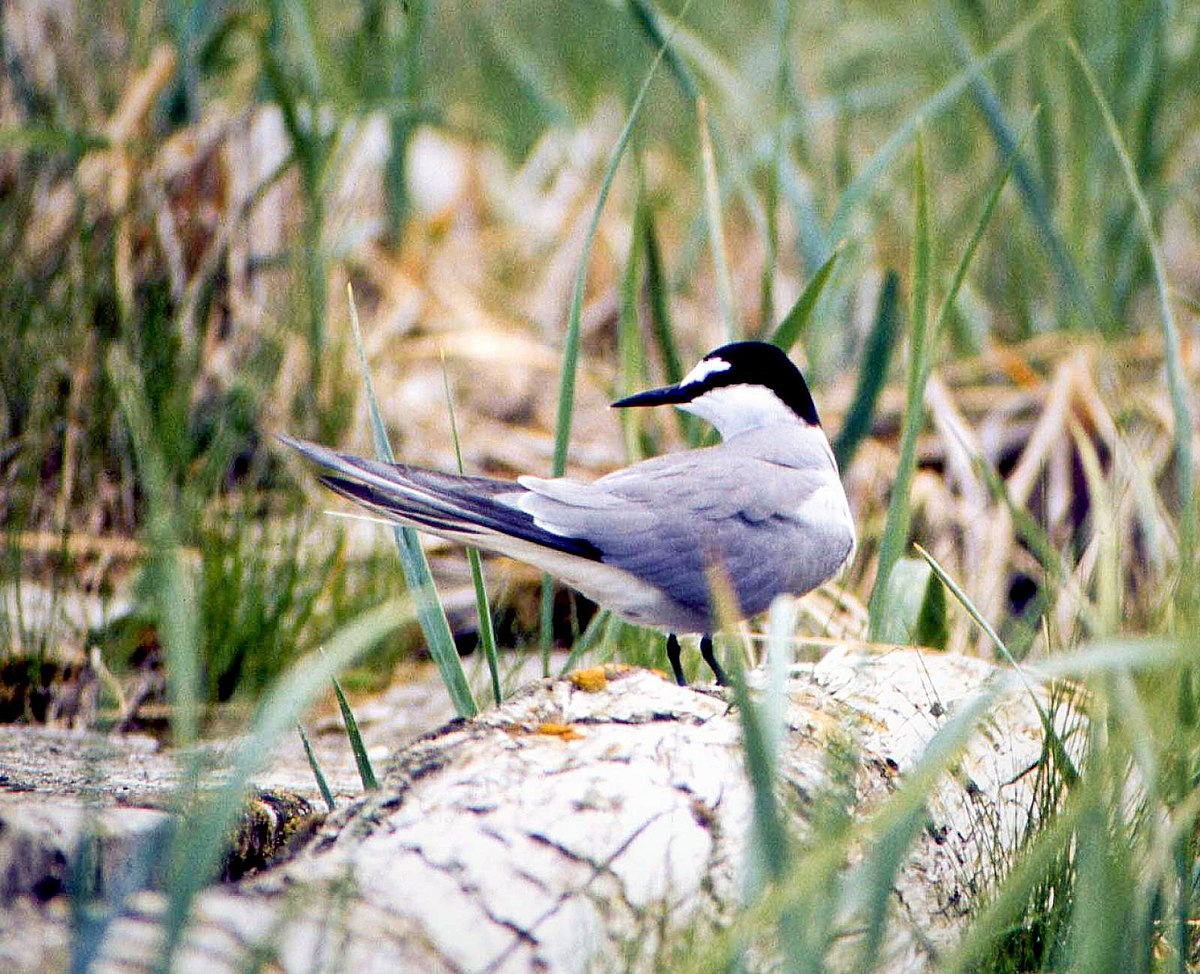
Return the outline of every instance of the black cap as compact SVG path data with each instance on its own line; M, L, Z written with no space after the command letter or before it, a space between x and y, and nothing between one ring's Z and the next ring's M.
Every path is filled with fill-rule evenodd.
M617 408L687 403L714 389L739 385L758 385L769 389L807 424L818 425L820 421L810 391L801 373L782 349L770 343L755 341L742 341L725 345L708 353L693 372L694 378L686 378L679 384L640 393L616 401L612 405ZM711 367L703 368L707 362Z

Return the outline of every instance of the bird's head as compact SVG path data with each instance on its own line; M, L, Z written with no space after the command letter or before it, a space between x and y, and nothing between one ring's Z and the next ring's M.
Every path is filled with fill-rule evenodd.
M699 416L714 425L724 440L746 431L776 424L797 424L819 428L820 422L810 391L800 371L782 350L773 344L755 341L744 341L725 345L710 352L677 384L636 394L614 402L612 406L620 408L669 404Z

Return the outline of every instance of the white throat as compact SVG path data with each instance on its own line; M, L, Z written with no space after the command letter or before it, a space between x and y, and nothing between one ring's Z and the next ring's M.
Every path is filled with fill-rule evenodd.
M804 425L801 419L771 391L764 386L747 384L717 387L690 402L678 404L678 408L697 415L714 426L724 440L751 430L774 425Z

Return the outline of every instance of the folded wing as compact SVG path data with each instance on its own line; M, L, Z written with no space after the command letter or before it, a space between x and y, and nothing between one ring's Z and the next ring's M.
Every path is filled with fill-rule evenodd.
M391 520L456 541L508 555L534 564L635 621L686 631L709 629L710 572L715 569L731 579L743 614L762 612L780 592L803 594L835 574L854 544L851 525L825 513L825 495L843 496L835 468L793 467L762 459L762 447L739 449L728 444L649 460L591 482L523 477L517 482L445 474L421 468L387 464L343 454L306 442L282 438L285 443L332 472L321 481L338 493Z

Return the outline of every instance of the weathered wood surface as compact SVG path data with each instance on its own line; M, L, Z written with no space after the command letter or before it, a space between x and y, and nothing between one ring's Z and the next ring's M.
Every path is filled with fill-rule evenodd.
M328 819L317 840L290 861L239 883L214 887L202 894L177 969L208 974L246 969L253 956L272 958L276 970L472 972L651 970L686 937L721 927L736 911L741 895L751 816L751 792L744 772L738 715L716 691L677 687L646 671L634 670L587 689L568 680L542 681L474 721L453 723L399 751L377 794ZM878 656L836 651L791 678L781 776L794 829L803 836L806 799L830 790L833 750L858 752L851 783L855 813L867 814L898 785L938 728L996 676L986 662L898 649ZM1031 804L1026 773L1041 751L1040 724L1027 696L1013 695L993 711L929 805L929 818L897 880L885 970L922 971L938 947L956 938L972 895L989 877L997 845L1012 847ZM17 931L42 928L38 950L0 949L0 963L16 970L52 970L65 965L65 913L60 896L40 905L23 895L9 901L0 917L0 943L12 944ZM148 971L155 960L162 895L143 891L109 930L99 969L110 972Z

